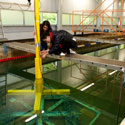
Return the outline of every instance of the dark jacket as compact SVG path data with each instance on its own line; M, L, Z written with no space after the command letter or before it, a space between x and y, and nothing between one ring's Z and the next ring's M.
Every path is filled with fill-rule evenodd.
M52 34L51 38L52 46L49 51L49 54L53 54L52 53L56 54L60 54L61 52L68 53L69 53L69 49L72 48L77 48L76 42L73 40L72 41L73 36L69 33L68 32L63 30L58 30L60 31L53 31Z

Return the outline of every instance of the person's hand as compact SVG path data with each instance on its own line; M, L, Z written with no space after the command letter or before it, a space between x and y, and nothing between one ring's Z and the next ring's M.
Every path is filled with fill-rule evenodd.
M49 50L44 50L42 51L41 52L42 58L47 58L45 57L49 54Z
M49 50L42 50L41 53L41 55L48 54Z
M46 52L42 54L42 57L43 59L46 58L47 54L48 56L48 52Z
M43 59L46 58L47 54L45 54L43 55L42 56Z

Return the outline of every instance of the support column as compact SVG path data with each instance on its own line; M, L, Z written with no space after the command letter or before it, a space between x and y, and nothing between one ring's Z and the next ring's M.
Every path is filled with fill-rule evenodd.
M101 23L101 18L99 16L96 21L97 30L98 29L100 29ZM102 0L98 0L98 3L101 4L102 2ZM99 10L101 10L101 6L100 5Z
M57 75L58 73L57 78L58 82L60 82L61 84L62 80L62 61L57 61Z
M123 12L121 13L122 12L118 12L117 17L118 15L118 25L122 27L123 23ZM117 9L121 10L124 9L124 1L122 0L118 1L117 2ZM119 28L119 30L120 30L120 29Z
M121 0L122 5L121 6L122 12L124 8L124 4L125 4L124 0ZM121 28L123 24L123 12L121 14Z
M62 1L64 0L58 0L57 3L58 8L57 13L57 30L60 30L62 27Z
M94 69L93 70L96 72L97 72L99 68L96 66L92 68ZM98 51L95 51L94 54L95 57L98 57Z
M117 119L117 123L116 124L118 125L119 123L119 119L120 115L121 105L123 93L122 94L123 90L123 87L125 87L125 67L122 69L123 73L123 80L120 86L120 92L118 106L118 110Z
M119 59L119 57L120 45L116 46L115 45L115 50L114 57L117 59Z
M115 1L113 4L113 10L114 12L115 8ZM112 19L114 19L114 13L113 11L112 13ZM113 26L113 21L111 23Z
M94 54L94 56L98 57L98 51L95 51Z

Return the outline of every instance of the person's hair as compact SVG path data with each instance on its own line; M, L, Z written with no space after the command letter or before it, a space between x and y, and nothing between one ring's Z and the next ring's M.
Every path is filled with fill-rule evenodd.
M51 36L47 33L43 33L41 37L42 40L47 38L47 36Z
M49 21L47 20L45 20L45 22L44 20L42 24L40 24L40 30L42 34L44 32L43 27L46 25L48 28L47 32L52 32L52 29Z

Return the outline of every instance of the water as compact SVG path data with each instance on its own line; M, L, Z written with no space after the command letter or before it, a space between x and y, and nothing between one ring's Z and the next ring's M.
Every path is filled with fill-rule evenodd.
M45 85L48 88L55 88L64 89L68 88L72 91L69 97L67 97L67 103L69 104L64 103L59 106L55 111L59 111L66 110L70 109L69 113L75 109L77 109L74 112L80 113L79 117L72 118L76 124L87 125L95 118L97 112L102 112L98 119L94 123L94 125L104 125L102 124L111 125L115 125L117 117L118 111L118 105L120 89L120 86L122 82L122 73L117 72L110 76L109 74L113 70L108 70L104 68L88 66L87 64L76 64L72 62L63 61L63 62L57 61L47 64L43 65L43 73ZM16 60L0 64L0 104L0 125L9 124L9 125L18 124L23 125L21 124L26 124L25 120L30 117L23 114L19 117L15 117L15 114L23 113L27 114L33 111L34 99L34 95L27 95L23 96L19 95L6 95L7 90L12 89L33 89L34 87L35 74L34 67L34 59L32 58L28 59ZM111 59L116 59L121 61L125 61L125 49L120 50L119 51L117 47L113 47L105 50L101 50L97 52L89 53L88 55L96 56L100 56L104 58ZM120 114L119 122L124 118L125 114L125 100L124 96L125 94L125 90L123 87L122 100ZM46 110L63 98L59 97L60 98L55 100L53 99L45 99L45 110ZM61 125L65 124L65 120L63 116L55 118L50 118L48 119L57 125L59 124ZM81 89L91 84L91 83L95 83L91 87L83 91ZM67 105L71 105L69 109ZM91 109L95 108L94 111ZM34 122L30 124L35 124ZM65 104L66 106L62 105Z

